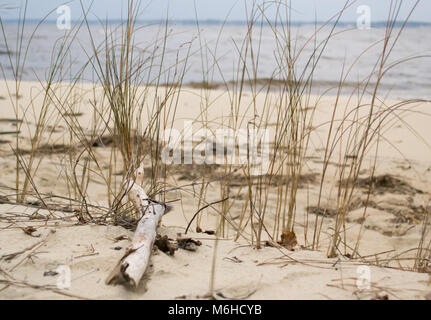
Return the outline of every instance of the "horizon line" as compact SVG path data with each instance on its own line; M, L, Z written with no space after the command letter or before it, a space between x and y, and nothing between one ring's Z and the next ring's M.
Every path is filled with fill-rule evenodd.
M189 25L194 25L198 23L201 25L234 25L243 26L248 24L249 22L245 20L233 20L205 19L200 20L192 19L173 19L167 21L170 25L174 24ZM328 21L305 21L291 21L290 24L295 26L306 25L322 25L328 23ZM127 20L118 18L116 19L104 20L88 19L88 24L97 24L101 22L108 22L108 24L124 23ZM135 23L142 24L166 24L166 20L167 19L137 19ZM419 27L422 26L431 26L431 22L419 21L410 21L405 25L410 27L415 26ZM388 21L380 20L375 22L371 22L371 26L381 27L387 25ZM342 26L355 25L357 21L340 21L336 24ZM13 19L0 19L4 23L16 23L20 21L17 17ZM263 21L263 25L286 23L285 21ZM31 23L38 23L42 22L42 19L32 18L30 19L26 19L26 22ZM43 23L54 24L58 21L55 19L47 19L43 21ZM390 21L396 26L402 26L405 21L394 21ZM75 24L83 22L82 20L72 20L71 23ZM262 23L259 21L255 23Z

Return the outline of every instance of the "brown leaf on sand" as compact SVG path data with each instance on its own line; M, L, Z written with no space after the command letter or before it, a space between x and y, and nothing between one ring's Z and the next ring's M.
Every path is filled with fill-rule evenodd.
M298 244L296 236L294 232L286 231L281 236L281 241L278 241L279 244L289 250L293 251L294 247Z
M154 244L158 247L158 249L162 251L162 252L169 253L172 257L178 248L178 247L175 243L171 242L167 235L163 236L157 235L157 237Z
M32 226L28 226L28 227L21 229L28 235L34 237L40 237L40 233L39 235L34 235L32 234L38 230L36 228Z
M178 247L185 250L190 251L196 251L198 246L200 246L203 244L198 240L197 240L190 238L184 238L180 237L178 238L177 239Z

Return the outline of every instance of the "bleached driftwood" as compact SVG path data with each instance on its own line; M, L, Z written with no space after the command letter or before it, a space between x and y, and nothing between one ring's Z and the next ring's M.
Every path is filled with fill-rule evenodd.
M131 244L122 258L106 280L106 284L111 284L126 283L134 287L137 287L147 268L152 250L156 237L158 224L165 213L169 212L171 207L151 200L141 186L144 174L143 167L137 170L135 181L129 181L126 190L130 190L128 194L129 199L134 205L139 214L139 221Z

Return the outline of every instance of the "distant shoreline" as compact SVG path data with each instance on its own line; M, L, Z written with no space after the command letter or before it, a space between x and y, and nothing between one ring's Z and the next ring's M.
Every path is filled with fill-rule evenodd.
M247 25L247 21L235 20L230 21L207 19L209 20L172 20L168 21L168 25L197 25L195 24L210 26L222 25L231 26L243 26ZM315 22L311 21L292 21L291 26L321 25L328 23L324 21L319 21ZM408 22L405 26L410 28L429 27L431 26L431 22ZM166 20L137 20L136 23L141 25L158 24L165 24ZM383 28L387 26L388 22L386 21L371 22L371 28ZM346 22L339 22L336 24L340 27L356 26L356 21L348 21ZM9 24L18 23L19 19L2 19L2 22ZM108 24L118 24L126 21L124 20L116 19L108 20ZM41 19L27 19L25 23L36 24L40 23ZM394 24L397 28L403 26L404 22L402 21L395 21ZM44 24L56 24L57 20L45 20ZM101 23L97 20L87 20L92 25ZM82 22L81 20L73 20L72 23L75 24ZM263 22L263 26L269 26L269 22ZM272 20L271 24L275 24L276 22ZM261 24L260 20L255 23ZM278 20L277 22L278 26L280 23ZM106 23L106 20L102 21ZM287 23L284 20L283 23Z

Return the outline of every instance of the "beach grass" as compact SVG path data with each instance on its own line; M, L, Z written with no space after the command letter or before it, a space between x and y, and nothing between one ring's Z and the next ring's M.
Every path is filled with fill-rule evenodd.
M269 245L282 249L291 246L282 239L293 239L309 250L325 250L328 258L343 256L374 264L360 254L367 213L375 185L370 182L362 205L363 217L359 230L348 230L345 220L355 204L359 180L365 174L370 181L375 178L381 143L388 141L384 133L398 123L403 123L402 113L414 112L414 106L428 101L416 98L388 104L381 86L388 71L415 57L411 57L393 62L389 59L408 22L408 17L396 28L401 2L391 1L384 38L364 50L363 55L372 47L382 48L372 72L353 88L345 82L361 56L350 65L342 65L334 99L328 122L316 125L316 118L327 92L316 97L313 92L315 70L337 30L337 26L344 13L356 1L347 1L344 7L325 23L315 25L315 32L299 47L293 32L289 2L279 1L263 6L255 2L247 8L246 34L240 43L233 43L236 60L234 79L226 79L214 87L214 75L222 73L218 55L218 39L213 47L206 44L197 26L198 51L193 51L191 42L178 49L176 65L167 66L165 61L171 32L167 19L161 26L156 42L136 44L135 34L144 29L137 22L142 9L140 2L129 0L127 17L118 26L99 20L104 36L102 43L96 42L88 17L91 7L82 6L82 20L53 45L51 63L45 75L38 75L42 103L36 109L33 99L25 106L20 103L21 85L33 38L37 34L39 25L26 37L26 4L22 9L15 44L6 36L8 25L0 23L14 78L4 79L17 126L11 150L15 158L15 184L4 187L8 194L14 192L13 203L24 204L36 198L38 205L53 212L66 203L81 224L123 224L126 217L135 217L127 198L127 183L138 167L145 166L147 193L159 201L179 200L188 201L193 197L196 212L200 211L191 225L197 232L212 229L218 238L232 238L256 249L262 249ZM164 139L166 130L172 130L179 117L180 97L191 88L184 83L189 57L194 54L201 56L202 85L194 91L199 93L199 112L192 124L211 133L216 125L235 133L242 128L262 134L268 129L272 129L267 171L255 174L249 140L247 140L247 162L232 164L226 151L220 163L192 165L191 170L162 162L162 150L173 141ZM39 168L53 155L54 145L61 156L63 169L58 181L68 190L68 194L56 195L38 186ZM422 237L416 247L410 249L414 254L410 268L418 273L428 269L431 246L429 227L431 210L422 218ZM262 83L260 75L262 28L270 28L277 49L274 55L277 65L270 79ZM322 138L323 158L316 180L306 178L313 135L324 126L327 134ZM90 45L82 49L88 61L70 78L70 46L83 31L90 38ZM314 183L318 195L313 218L309 203L298 205L299 189L310 189ZM215 102L213 92L222 90L227 97L226 113L216 120L212 114ZM334 216L316 214L327 210L324 204L330 188L336 191L333 201ZM80 112L83 98L91 100L90 121L84 124ZM96 182L104 186L106 203L96 200L91 185ZM82 90L84 72L89 70L95 76L89 90ZM58 145L54 129L61 124L66 125L66 133ZM217 244L214 251L210 292L214 292ZM271 8L277 12L275 20L270 20L266 13ZM185 158L186 142L176 144ZM183 184L177 180L176 171L185 176ZM334 161L340 164L335 171L329 169ZM346 240L351 236L356 239L353 246ZM206 225L204 216L212 220L213 225ZM22 138L31 142L23 148ZM418 144L427 139L418 135ZM403 256L394 256L393 260L401 261ZM297 65L300 57L307 64ZM225 31L222 24L219 37ZM344 99L346 90L351 93Z

